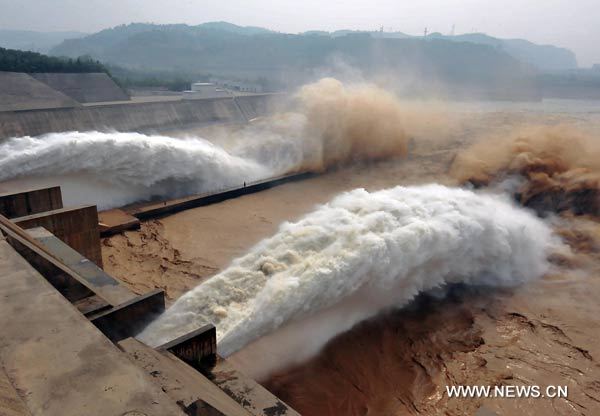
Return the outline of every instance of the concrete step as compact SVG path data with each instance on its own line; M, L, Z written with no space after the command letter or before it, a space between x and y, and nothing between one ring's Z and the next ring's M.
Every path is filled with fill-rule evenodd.
M43 227L64 242L69 246L100 267L103 267L100 243L100 233L98 223L98 216L96 206L80 206L78 207L62 208L30 215L23 217L13 218L12 222L24 229L39 227Z
M100 233L102 237L106 237L115 234L128 230L135 230L140 228L140 220L137 218L127 213L120 209L113 209L109 210L98 212Z
M112 306L116 306L132 300L138 296L129 290L125 285L105 272L93 262L89 260L43 227L37 227L26 230L28 234L32 237L57 259L65 265L77 273L79 277L85 279L85 286L90 289L94 294L98 295ZM44 265L27 256L28 260L33 263L42 274L50 280L53 270L46 270Z
M270 392L257 382L240 372L224 358L217 356L217 361L214 367L204 369L204 374L222 390L239 403L249 412L254 416L269 416L273 415L284 416L301 416L297 412Z
M133 338L128 338L118 344L128 355L131 360L151 375L156 383L176 402L184 406L187 414L211 414L233 416L250 416L251 414L203 375L167 351L157 351Z

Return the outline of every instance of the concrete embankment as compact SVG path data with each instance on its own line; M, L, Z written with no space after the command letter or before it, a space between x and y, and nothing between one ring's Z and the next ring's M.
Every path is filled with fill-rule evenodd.
M114 101L122 101L129 100L129 96L106 73L35 73L30 76L41 82L75 100L80 103L92 103Z
M217 123L244 123L253 118L267 114L272 102L281 96L265 94L232 98L226 98L117 104L70 108L0 112L0 139L23 136L35 136L47 133L69 131L129 131L156 132L171 128L207 125Z
M67 108L78 107L81 105L73 99L24 73L4 72L0 70L0 112L9 112L30 109ZM4 121L0 121L0 126L4 125Z
M275 109L274 108L278 101L275 97L282 97L275 95L252 95L248 96L240 96L235 99L237 105L245 119L249 121L258 117L273 113Z

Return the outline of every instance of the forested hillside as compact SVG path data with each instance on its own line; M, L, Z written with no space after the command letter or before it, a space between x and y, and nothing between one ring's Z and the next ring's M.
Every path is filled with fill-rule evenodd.
M41 73L47 72L52 73L78 73L107 72L107 69L99 62L88 57L68 58L51 57L38 53L25 51L0 48L0 71L14 72Z

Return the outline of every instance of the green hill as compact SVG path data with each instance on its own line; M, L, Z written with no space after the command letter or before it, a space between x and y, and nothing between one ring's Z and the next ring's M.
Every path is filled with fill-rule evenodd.
M0 71L13 72L40 73L81 73L108 72L106 68L99 62L87 57L79 57L74 59L68 58L49 57L40 53L0 48Z

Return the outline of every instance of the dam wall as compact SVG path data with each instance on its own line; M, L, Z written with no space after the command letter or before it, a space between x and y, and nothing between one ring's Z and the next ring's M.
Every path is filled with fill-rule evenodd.
M176 128L214 124L226 124L245 123L249 120L266 114L271 107L269 103L278 95L264 94L232 98L228 97L209 99L145 102L135 102L68 108L0 112L0 140L12 137L33 136L56 132L73 131L118 131L157 132L171 128Z
M235 100L244 118L248 121L271 113L275 111L278 103L280 103L283 99L284 95L280 94L274 94L270 95L259 95L239 96L235 98Z

